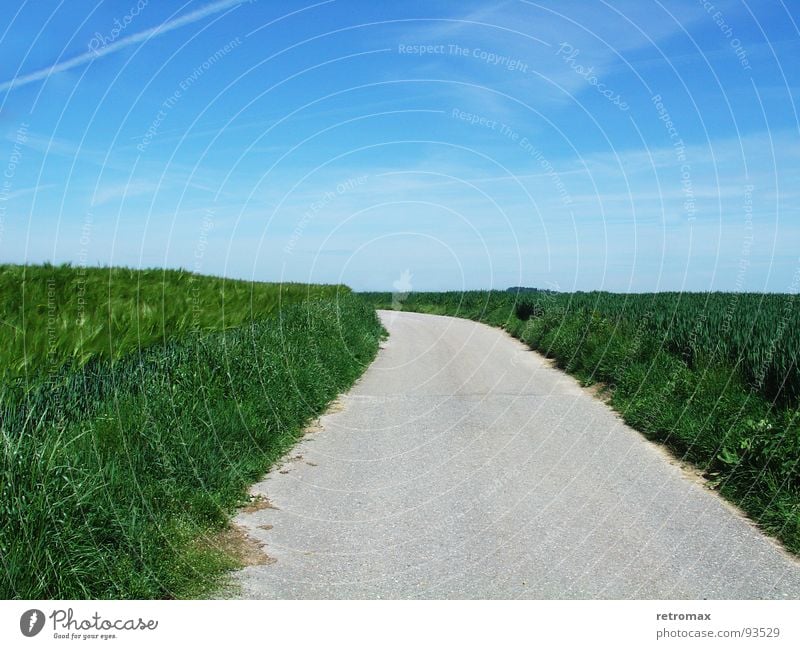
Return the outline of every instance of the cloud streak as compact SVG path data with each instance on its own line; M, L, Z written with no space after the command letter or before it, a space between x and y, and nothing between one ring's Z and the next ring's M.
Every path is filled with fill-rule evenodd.
M159 36L184 26L191 24L209 16L243 4L246 0L220 0L170 21L126 37L105 46L101 49L76 56L43 69L0 83L0 91L7 91L46 79L50 76L78 67L127 47Z

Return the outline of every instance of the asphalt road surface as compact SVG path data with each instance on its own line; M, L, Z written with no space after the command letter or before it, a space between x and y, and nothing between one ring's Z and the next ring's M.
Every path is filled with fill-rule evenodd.
M236 520L270 557L270 563L248 567L234 575L239 596L249 598L710 598L800 598L800 565L661 449L630 428L604 404L540 356L501 331L466 320L410 313L380 312L390 336L373 365L333 410L252 491L267 497L271 506L239 515Z

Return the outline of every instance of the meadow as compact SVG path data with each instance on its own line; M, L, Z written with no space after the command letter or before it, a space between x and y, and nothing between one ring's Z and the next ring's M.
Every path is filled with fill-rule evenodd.
M44 265L38 266L0 265L0 367L5 376L35 375L59 370L66 362L77 368L94 358L119 359L133 351L191 334L200 334L224 330L270 316L283 305L314 299L331 298L350 290L343 286L250 282L198 275L184 270L137 270L117 267L101 268Z
M616 294L601 292L567 293L528 289L431 293L412 293L399 298L389 293L365 293L361 295L378 308L407 310L462 317L502 327L588 386L593 385L626 422L654 440L666 444L679 457L702 470L710 486L744 509L763 529L780 539L792 552L800 553L800 311L795 294L697 293Z
M247 502L247 489L298 437L306 423L353 383L376 354L382 329L373 309L342 286L282 285L231 281L178 271L4 266L2 270L2 359L4 371L0 387L0 598L154 598L197 597L216 592L226 571L241 564L240 549L231 543L229 520L236 507Z

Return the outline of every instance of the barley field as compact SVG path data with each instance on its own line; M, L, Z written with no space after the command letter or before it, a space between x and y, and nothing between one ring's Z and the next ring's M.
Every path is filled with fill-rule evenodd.
M0 366L7 377L57 371L64 363L79 367L95 357L116 360L136 350L191 334L201 334L228 329L272 315L281 307L305 300L331 298L350 291L345 286L251 282L204 276L180 270L138 270L123 268L93 268L47 265L29 266L0 264Z

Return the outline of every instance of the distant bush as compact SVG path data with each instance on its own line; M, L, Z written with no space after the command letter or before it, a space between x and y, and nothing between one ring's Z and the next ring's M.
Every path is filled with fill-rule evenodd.
M519 320L526 321L533 317L537 317L541 315L541 308L529 299L523 299L516 302L515 307L514 306L515 315Z

